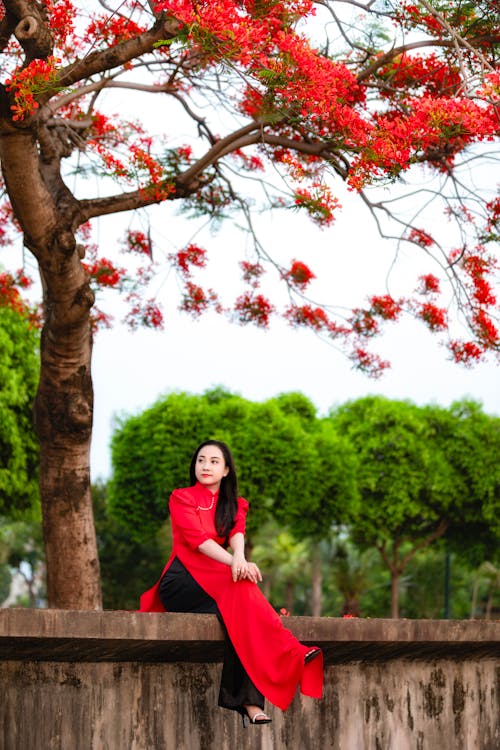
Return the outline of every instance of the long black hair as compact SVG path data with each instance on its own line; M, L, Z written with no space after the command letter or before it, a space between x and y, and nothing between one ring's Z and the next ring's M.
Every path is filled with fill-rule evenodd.
M196 462L199 452L203 447L211 445L220 449L223 455L225 465L229 470L227 475L221 479L215 517L215 524L217 532L221 537L228 537L230 532L234 525L237 511L238 484L234 459L228 446L221 441L209 439L202 442L196 449L192 457L190 465L190 481L191 485L195 485L197 481L195 472Z

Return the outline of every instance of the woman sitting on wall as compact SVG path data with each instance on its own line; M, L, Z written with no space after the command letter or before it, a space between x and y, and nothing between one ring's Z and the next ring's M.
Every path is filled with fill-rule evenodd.
M209 440L202 443L194 453L190 467L191 487L174 490L169 501L173 538L172 553L157 584L141 597L140 612L165 612L216 613L226 632L225 654L219 694L219 706L237 711L243 716L243 723L263 724L272 721L264 712L264 697L284 711L291 703L298 684L305 695L321 698L323 682L323 662L321 649L302 645L283 624L256 584L263 579L258 566L245 558L245 524L248 505L246 500L238 496L237 479L233 457L228 447L220 441Z

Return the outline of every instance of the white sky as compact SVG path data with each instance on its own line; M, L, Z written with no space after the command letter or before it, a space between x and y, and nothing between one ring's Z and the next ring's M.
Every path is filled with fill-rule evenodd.
M152 404L162 395L176 390L199 394L213 386L222 386L251 400L262 400L283 392L302 391L324 415L332 405L372 393L423 404L433 402L446 406L466 396L481 402L488 413L500 414L500 389L498 385L498 366L491 362L469 370L449 362L446 350L424 325L411 320L390 326L382 337L373 341L370 347L392 362L392 369L376 381L352 369L348 359L310 332L293 330L278 320L266 330L235 325L212 313L196 321L177 311L178 293L173 275L161 283L160 295L167 312L165 330L128 332L119 326L96 335L93 370L95 389L95 426L91 457L94 479L108 477L111 471L109 445L115 417L138 413ZM288 213L262 219L262 237L267 249L280 258L300 258L319 274L315 289L322 300L353 306L363 303L367 294L380 294L386 291L386 276L394 255L394 243L379 239L375 226L355 196L342 195L344 208L333 228L317 230L307 218ZM237 260L242 259L245 237L228 223L215 237L202 232L196 240L209 250L210 264L198 279L223 290L231 300L239 294ZM161 208L154 219L160 249L167 253L189 241L193 228L186 218L176 217L168 207ZM390 288L396 292L401 286L414 287L421 266L413 264L412 251L406 251L392 274ZM102 227L103 236L118 225L116 217ZM278 283L269 282L269 291L279 298Z

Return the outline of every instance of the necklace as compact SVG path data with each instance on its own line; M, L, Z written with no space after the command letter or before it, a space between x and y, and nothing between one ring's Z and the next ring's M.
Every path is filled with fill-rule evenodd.
M196 510L202 510L207 511L211 510L214 504L216 495L214 493L212 496L212 500L209 506L207 507L197 506Z

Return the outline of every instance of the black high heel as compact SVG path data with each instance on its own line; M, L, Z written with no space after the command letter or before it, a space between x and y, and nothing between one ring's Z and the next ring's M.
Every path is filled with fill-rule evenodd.
M316 658L321 653L321 649L317 647L313 647L315 648L312 648L305 654L304 659L304 663L307 664Z
M248 723L256 725L261 725L271 723L272 719L267 716L263 711L256 713L251 719L246 708L243 708L244 713L242 715L243 728L247 727ZM262 717L264 718L257 718Z

